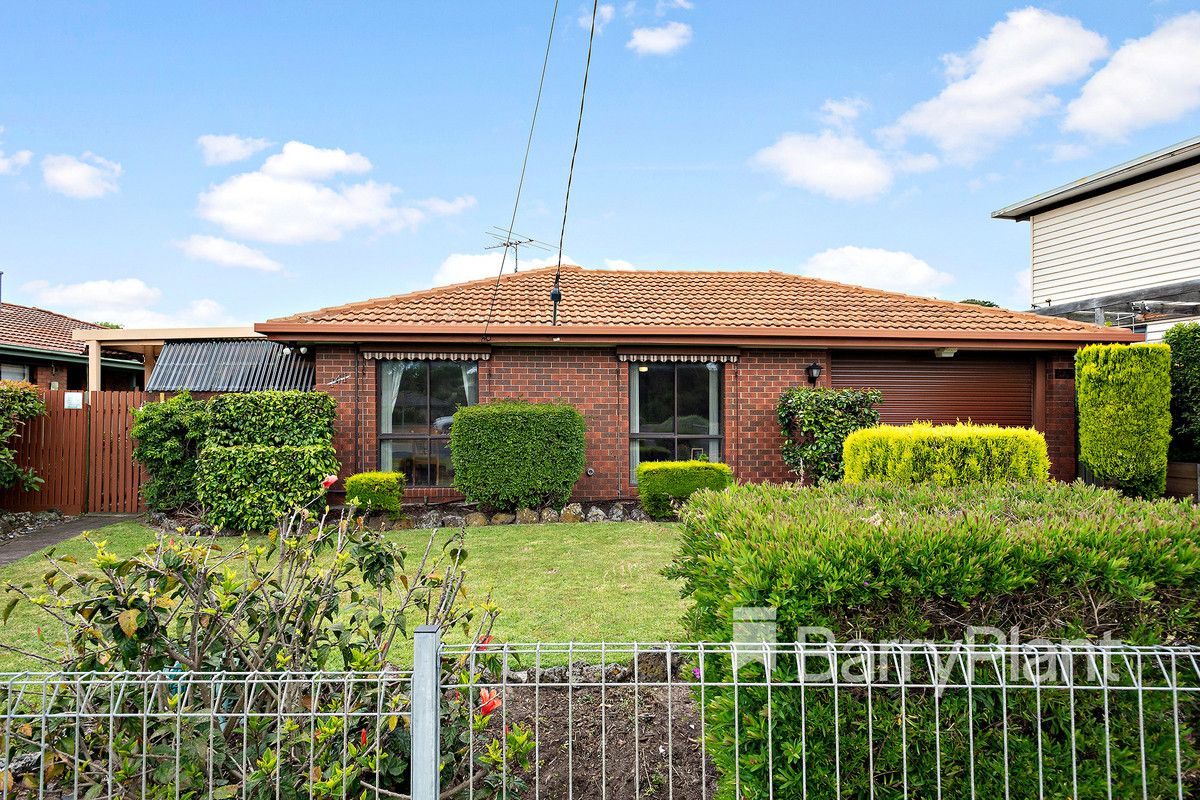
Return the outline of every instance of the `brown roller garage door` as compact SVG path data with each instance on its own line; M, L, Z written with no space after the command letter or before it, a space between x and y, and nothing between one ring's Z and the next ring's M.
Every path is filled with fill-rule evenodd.
M873 353L833 353L831 363L832 386L843 388L876 388L882 392L881 418L884 423L905 424L918 420L926 420L938 423L953 423L957 420L1013 426L1032 426L1033 366L1031 358L960 353L951 358L936 358L929 354L888 355Z

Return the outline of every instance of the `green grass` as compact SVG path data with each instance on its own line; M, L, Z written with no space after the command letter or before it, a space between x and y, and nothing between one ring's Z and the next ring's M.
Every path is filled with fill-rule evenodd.
M659 574L671 558L676 545L677 527L671 524L641 523L599 523L595 524L515 525L467 529L468 590L476 599L489 592L502 610L493 633L498 640L510 642L571 641L651 642L678 639L682 632L680 619L685 607L677 584ZM0 630L0 672L47 668L12 650L13 645L52 656L52 644L38 640L37 627L42 626L48 641L57 625L45 612L21 602ZM108 548L119 555L132 554L154 539L154 533L138 523L122 523L93 532L92 537L108 541ZM39 582L47 567L41 554L34 554L0 569L0 588L9 583ZM389 533L388 537L404 545L410 554L406 567L414 571L430 532L417 530ZM56 554L75 556L85 566L95 552L93 546L79 536L55 547Z

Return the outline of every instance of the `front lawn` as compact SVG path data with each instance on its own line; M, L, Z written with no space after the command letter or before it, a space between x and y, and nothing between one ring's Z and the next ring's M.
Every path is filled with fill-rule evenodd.
M676 525L648 523L591 523L581 524L493 526L467 530L468 590L476 599L489 592L502 610L494 632L497 638L506 642L605 641L619 642L679 640L682 630L679 622L685 606L676 583L659 574L676 549ZM47 668L11 650L14 646L50 654L57 624L46 614L22 602L0 629L0 672ZM107 540L109 549L120 555L131 554L154 539L153 531L136 523L123 523L96 531L92 537ZM39 553L0 568L0 587L7 583L39 582L47 566ZM409 551L408 569L415 569L430 532L418 530L388 533L388 537L404 545ZM78 558L83 570L95 549L80 536L57 546L56 553ZM39 625L46 643L38 640Z

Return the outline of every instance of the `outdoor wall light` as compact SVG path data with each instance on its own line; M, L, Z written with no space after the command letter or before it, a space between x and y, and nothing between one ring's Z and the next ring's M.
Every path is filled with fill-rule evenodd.
M815 386L823 371L823 368L821 364L817 362L813 362L805 368L805 373L810 384L811 385Z

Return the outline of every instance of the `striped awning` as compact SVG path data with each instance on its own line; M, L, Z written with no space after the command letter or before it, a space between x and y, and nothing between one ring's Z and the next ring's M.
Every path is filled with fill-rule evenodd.
M419 360L428 361L485 361L490 359L490 353L484 352L440 352L418 351L364 351L362 354L365 360L394 360L415 361Z
M739 355L733 354L707 354L685 353L670 354L652 353L622 353L617 356L621 362L700 363L736 363Z
M267 390L313 391L315 377L314 362L297 348L264 339L241 340L168 341L163 346L146 387L147 391L158 392L186 390L212 392L243 392Z

